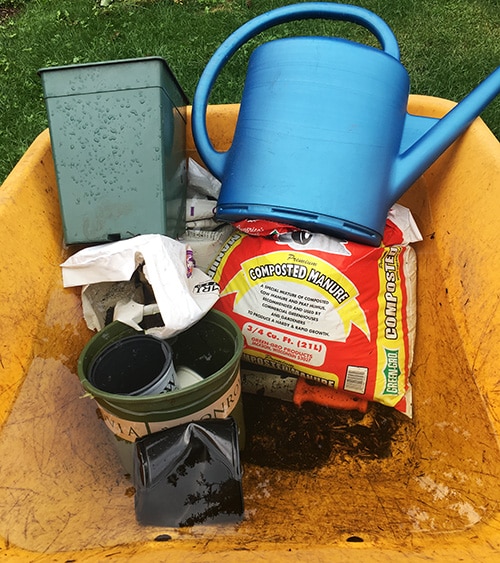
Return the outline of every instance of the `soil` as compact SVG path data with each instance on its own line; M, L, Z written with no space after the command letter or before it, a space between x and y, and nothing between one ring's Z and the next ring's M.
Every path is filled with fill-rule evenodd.
M2 23L6 21L10 18L17 14L20 10L20 8L18 7L8 7L0 5L0 23Z
M244 461L263 466L273 467L277 469L300 470L312 469L327 464L332 457L343 458L383 459L391 456L391 446L394 435L404 422L404 418L393 409L373 402L365 415L356 411L336 410L310 403L297 407L296 405L271 398L248 394L244 394L244 403L246 434L246 444L242 457Z

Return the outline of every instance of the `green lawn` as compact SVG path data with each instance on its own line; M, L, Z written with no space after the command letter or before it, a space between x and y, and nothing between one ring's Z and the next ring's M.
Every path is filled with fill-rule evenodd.
M34 139L48 125L37 69L48 66L157 55L166 59L190 100L204 66L218 46L232 31L249 19L270 9L289 3L281 0L115 0L107 7L100 7L100 0L14 0L5 2L0 2L0 17L6 8L20 7L20 12L0 23L0 111L2 130L0 141L0 183ZM351 3L361 5L377 13L392 27L400 43L402 62L409 71L412 82L412 92L459 100L500 63L500 5L498 0L359 0ZM317 20L286 25L267 31L241 49L230 62L218 80L211 99L213 103L239 102L248 56L256 44L284 34L334 34L374 44L371 35L357 25ZM481 115L495 134L500 138L500 97Z

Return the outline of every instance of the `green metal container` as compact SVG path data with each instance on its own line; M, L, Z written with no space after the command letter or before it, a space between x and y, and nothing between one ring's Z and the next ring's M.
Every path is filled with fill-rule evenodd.
M49 124L66 244L114 241L142 234L161 233L176 239L185 230L186 167L185 138L187 99L165 61L160 56L40 69Z

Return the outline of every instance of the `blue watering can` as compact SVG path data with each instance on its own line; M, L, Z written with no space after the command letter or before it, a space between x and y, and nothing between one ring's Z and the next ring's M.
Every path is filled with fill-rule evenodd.
M399 45L390 27L376 14L358 6L321 2L288 5L272 10L249 21L227 38L216 51L202 74L193 99L192 118L193 135L198 151L208 168L223 183L215 214L219 220L232 222L247 218L268 218L370 245L379 246L389 209L412 184L472 122L500 91L500 66L440 120L407 114L409 75L399 60ZM278 24L311 18L349 21L365 27L378 39L381 49L338 38L314 36L276 39L257 47L250 57L232 148L225 152L216 151L210 141L206 126L206 110L210 93L217 76L233 53L255 35Z

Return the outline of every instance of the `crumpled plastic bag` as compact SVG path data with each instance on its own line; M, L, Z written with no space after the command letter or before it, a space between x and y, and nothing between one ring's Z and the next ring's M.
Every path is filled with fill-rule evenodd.
M186 229L180 239L190 245L193 251L197 266L204 271L210 266L222 245L234 229L230 224L215 220L215 210L222 183L208 171L190 157L188 163L188 179L186 209Z
M221 187L221 182L216 178L207 170L190 157L188 160L188 198L193 197L205 197L217 200L219 196Z
M179 238L188 245L192 248L197 267L206 272L219 252L221 247L234 231L234 227L229 224L225 223L218 225L217 229L210 230L202 229L197 229L191 228L186 230L184 234Z
M241 466L239 456L238 433L236 422L230 417L226 419L211 419L191 422L142 437L136 441L134 459L135 508L137 521L143 525L183 527L201 524L220 524L240 521L244 513Z
M142 265L142 270L154 293L154 297L163 321L164 326L148 328L146 332L164 339L172 337L193 325L207 313L219 297L219 288L203 270L188 264L189 255L187 245L163 235L151 234L86 248L73 255L61 265L64 287L82 286L82 300L84 304L84 316L90 329L99 330L103 328L103 316L93 310L91 294L96 294L95 284L103 284L109 294L110 282L117 282L117 287L131 279L138 267ZM124 318L123 321L137 329L133 320ZM118 299L123 298L118 291ZM133 299L130 307L135 307ZM87 290L92 287L87 296Z

